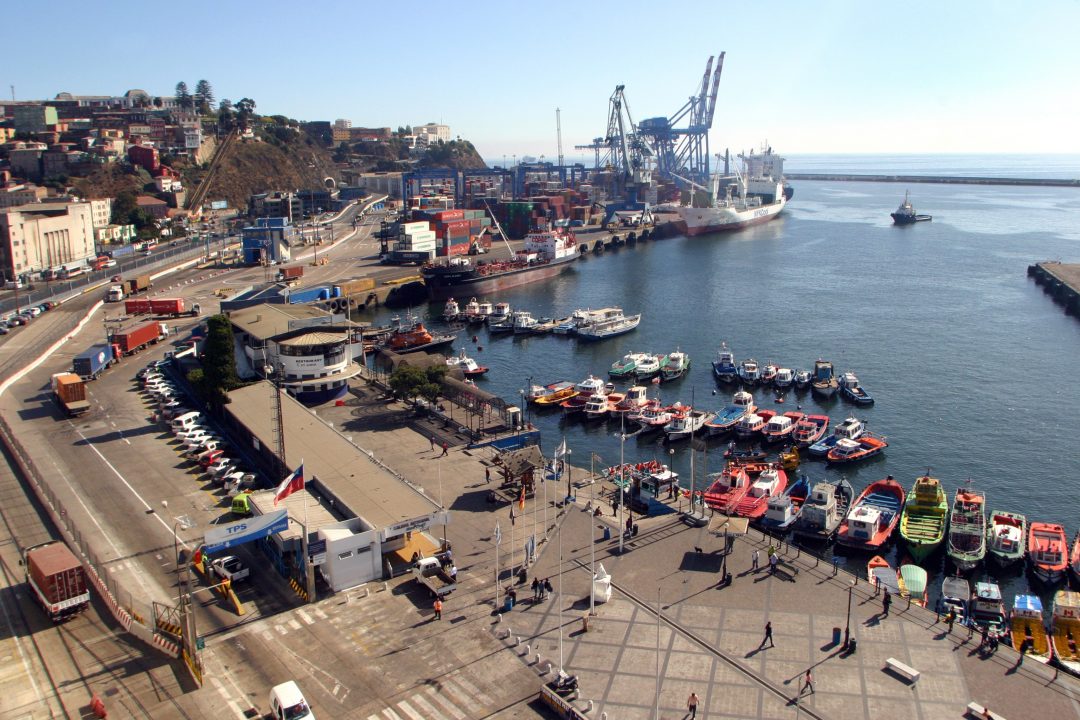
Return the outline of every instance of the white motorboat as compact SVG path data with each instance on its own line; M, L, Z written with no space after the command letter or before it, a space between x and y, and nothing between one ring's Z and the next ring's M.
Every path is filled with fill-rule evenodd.
M742 361L738 367L737 373L740 381L745 384L750 385L756 384L761 378L760 368L756 360L751 358Z
M446 301L442 315L443 319L448 322L452 322L458 319L461 315L461 311L459 306L455 299L451 297Z
M527 311L515 311L512 316L513 330L514 334L531 334L539 322Z
M635 377L639 380L652 378L659 374L661 367L662 356L652 355L651 354L639 360L635 368L634 373Z
M512 311L509 303L501 302L496 304L490 314L487 315L486 320L489 325L502 324L511 321Z
M663 429L668 441L675 441L689 438L701 430L706 422L713 418L715 414L686 407L674 414L670 421Z
M452 368L456 367L460 369L466 377L479 377L486 373L490 368L478 365L475 360L467 356L463 348L458 356L448 357L446 361L447 366Z
M776 375L773 382L777 388L788 388L794 383L794 373L792 369L782 367L777 369Z

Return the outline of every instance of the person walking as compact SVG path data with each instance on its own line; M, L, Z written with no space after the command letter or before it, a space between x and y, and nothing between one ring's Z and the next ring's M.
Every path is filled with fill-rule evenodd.
M989 645L988 638L989 632L988 625L984 625L981 629L981 639L979 649L981 649Z
M545 596L553 593L553 587L550 581L550 578L546 578L543 582Z
M955 611L951 610L947 613L946 620L949 634L951 634L954 624L956 617Z
M540 594L540 581L538 577L534 577L531 586L534 596L534 602L539 600Z
M448 445L445 441L442 444L442 453L439 457L444 457L448 455Z
M888 617L891 604L891 595L886 589L883 599L883 616Z
M436 598L433 605L434 610L435 614L435 620L441 620L443 605L441 598Z
M778 566L778 555L773 554L769 556L770 574L775 574Z
M515 525L516 516L515 511L513 506L511 504L510 511L510 519L512 526Z
M485 467L485 483L488 484L490 483L490 467L486 466Z
M759 568L759 549L754 549L752 556L752 572L756 574Z
M429 436L430 449L433 453L435 450L435 441L434 436Z
M812 694L816 694L813 686L813 682L812 671L808 668L805 674L804 679L804 684L800 692L800 695L804 693L808 690Z
M763 648L767 642L770 647L774 647L774 644L772 630L771 621L767 621L764 632L765 632L764 638L758 648Z
M698 705L699 699L695 692L692 692L689 697L687 703L687 707L690 718L692 719L696 718L696 712Z

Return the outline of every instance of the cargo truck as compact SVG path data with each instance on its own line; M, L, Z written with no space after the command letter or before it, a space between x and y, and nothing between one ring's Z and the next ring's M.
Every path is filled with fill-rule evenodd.
M120 285L111 285L106 292L106 302L119 302L124 300L126 296L124 286Z
M161 339L168 336L168 328L166 324L158 321L149 321L129 329L116 332L112 336L112 342L117 347L119 356L127 356L138 352L148 346L156 343Z
M151 283L149 274L144 274L136 277L127 279L124 283L125 290L127 295L133 295L146 290L150 287Z
M125 312L129 314L149 314L174 317L189 316L194 317L200 315L201 309L199 303L193 303L190 308L186 307L184 299L180 298L164 298L160 299L140 298L134 298L125 300Z
M293 266L280 268L277 275L277 281L294 283L304 276L304 268L301 264L297 266Z
M85 382L77 375L73 373L60 373L52 375L52 390L57 400L70 416L77 416L86 413L90 408L90 404L87 400Z
M23 553L26 581L32 589L36 598L53 622L59 622L83 611L89 606L90 596L83 567L79 561L63 542L53 541L28 548Z
M73 372L85 381L93 380L105 369L115 363L117 357L112 344L97 344L73 358Z

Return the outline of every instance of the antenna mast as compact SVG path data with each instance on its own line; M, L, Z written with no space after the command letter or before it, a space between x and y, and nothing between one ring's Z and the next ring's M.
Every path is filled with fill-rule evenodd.
M558 156L558 166L562 167L564 164L564 159L561 132L561 112L560 108L556 108L557 130Z

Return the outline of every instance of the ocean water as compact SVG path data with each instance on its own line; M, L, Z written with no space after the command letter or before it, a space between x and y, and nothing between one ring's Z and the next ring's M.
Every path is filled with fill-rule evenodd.
M466 330L455 344L492 369L481 385L513 403L530 384L605 375L612 362L631 350L664 353L680 348L690 354L694 367L684 379L658 387L661 398L717 410L730 400L732 388L714 382L710 365L722 340L738 357L810 369L817 358L831 359L838 371L854 370L877 404L859 409L838 398L824 403L809 394L791 394L781 406L762 390L754 392L760 407L827 413L835 424L854 413L891 443L885 453L864 463L834 468L812 459L799 468L814 480L845 474L857 490L889 474L907 488L926 470L941 480L950 495L967 480L986 493L989 508L1023 512L1031 519L1063 523L1071 537L1080 527L1077 508L1080 419L1080 320L1067 316L1026 274L1027 265L1044 260L1080 261L1080 189L925 185L910 188L917 211L934 215L933 222L894 228L889 215L903 199L903 188L891 183L799 182L792 203L777 221L736 233L655 241L584 259L556 280L515 289L495 298L539 316L564 317L577 308L617 305L644 317L637 331L605 342L585 343L559 336L490 337L481 329L474 343ZM690 445L632 438L622 443L616 423L588 424L533 410L529 419L541 429L547 455L565 437L576 466L599 466L656 459L670 463L689 486ZM700 489L707 474L721 469L724 441L711 448L697 442L695 485ZM999 579L1009 600L1028 583L1021 574ZM434 319L443 309L435 304L418 309ZM944 572L944 559L932 559L930 570ZM865 571L865 557L843 560Z

